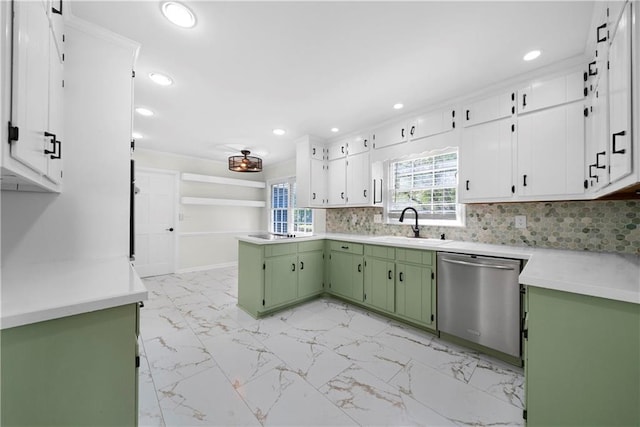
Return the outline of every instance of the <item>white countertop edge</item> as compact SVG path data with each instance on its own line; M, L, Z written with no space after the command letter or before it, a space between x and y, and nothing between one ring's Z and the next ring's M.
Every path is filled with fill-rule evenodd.
M0 327L2 330L25 325L91 312L139 302L143 301L148 299L148 293L145 289L144 291L134 292L91 301L76 302L70 305L66 306L53 307L33 312L18 313L13 315L3 316Z
M588 296L596 297L629 303L640 304L640 293L632 291L581 284L554 280L542 277L533 276L529 276L524 273L519 276L521 284L530 287L534 287L577 294Z

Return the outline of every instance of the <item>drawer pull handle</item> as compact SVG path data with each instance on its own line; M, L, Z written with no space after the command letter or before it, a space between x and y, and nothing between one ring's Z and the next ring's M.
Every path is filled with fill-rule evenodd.
M358 264L357 270L358 272L362 272L362 264Z
M617 150L616 147L616 137L619 136L625 136L626 132L625 131L621 131L621 132L614 133L612 136L612 154L625 154L626 150L626 149Z
M290 271L295 271L296 267L295 263L292 263L292 270Z
M388 273L388 279L391 280L393 279L392 274L392 270L389 270Z
M300 265L300 270L303 270L304 268L304 264L301 260Z
M341 249L347 250L350 248L347 246L341 246Z

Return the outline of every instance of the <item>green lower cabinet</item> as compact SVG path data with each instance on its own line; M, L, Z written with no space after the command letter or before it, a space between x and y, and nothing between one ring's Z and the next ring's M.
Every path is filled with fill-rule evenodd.
M298 276L297 255L284 255L265 259L264 298L264 307L267 309L295 300L298 296Z
M129 304L122 306L1 330L0 337L2 346L1 363L1 413L0 424L4 426L97 426L137 426L137 381L138 371L136 367L137 347L136 327L138 304Z
M324 263L323 252L324 251L320 250L298 254L298 297L301 298L308 297L323 292Z
M640 426L640 305L534 287L527 287L527 313L526 320L527 334L525 358L527 424L531 426L548 425L619 425Z
M364 298L364 290L363 275L364 269L363 265L364 261L362 255L343 252L331 251L330 256L330 283L329 291L339 296L362 302Z
M364 301L367 305L393 313L395 309L395 263L389 260L367 257L365 260L364 285Z
M435 296L434 277L432 268L419 265L398 262L396 265L396 314L397 314L430 327L435 328L435 313L434 308Z

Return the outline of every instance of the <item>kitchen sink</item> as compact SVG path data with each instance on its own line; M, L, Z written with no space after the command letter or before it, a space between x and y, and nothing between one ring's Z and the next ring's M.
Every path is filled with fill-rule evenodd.
M377 236L372 238L372 240L391 244L398 243L406 244L407 243L429 246L436 246L448 243L453 240L446 240L434 238L419 237L391 236Z

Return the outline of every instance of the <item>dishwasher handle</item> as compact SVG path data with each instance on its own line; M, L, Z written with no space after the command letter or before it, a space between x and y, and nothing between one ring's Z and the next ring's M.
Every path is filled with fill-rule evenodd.
M508 266L492 264L487 264L468 262L464 261L454 260L443 258L442 261L444 262L469 266L478 267L490 268L504 270L515 270L515 268Z

